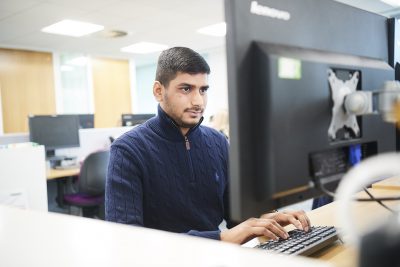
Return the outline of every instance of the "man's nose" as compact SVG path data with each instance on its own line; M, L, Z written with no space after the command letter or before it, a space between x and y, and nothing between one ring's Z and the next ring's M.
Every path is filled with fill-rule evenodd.
M204 97L200 92L200 90L193 90L192 96L191 99L191 104L193 105L202 107L204 103Z

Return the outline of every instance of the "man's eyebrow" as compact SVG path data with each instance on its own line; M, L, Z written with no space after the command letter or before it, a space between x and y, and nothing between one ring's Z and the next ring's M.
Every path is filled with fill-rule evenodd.
M185 83L181 83L177 85L179 86L182 86L195 87L195 85L187 83L183 82ZM209 85L204 85L206 86L202 86L199 88L204 89L208 89L209 87Z

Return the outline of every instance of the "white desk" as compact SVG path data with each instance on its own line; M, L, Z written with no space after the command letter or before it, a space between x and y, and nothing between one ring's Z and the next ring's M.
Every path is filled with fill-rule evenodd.
M292 258L280 255L272 255L260 250L245 248L227 243L189 236L182 234L175 234L161 231L129 226L73 216L34 211L0 206L0 265L9 267L18 266L107 266L169 266L234 267L243 266L306 267L323 267L332 266L327 263L301 257Z

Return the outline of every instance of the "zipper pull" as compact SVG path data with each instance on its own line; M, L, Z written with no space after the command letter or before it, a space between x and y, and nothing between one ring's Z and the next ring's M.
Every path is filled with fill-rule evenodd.
M186 135L185 137L185 141L186 149L189 150L190 150L190 144L188 139Z

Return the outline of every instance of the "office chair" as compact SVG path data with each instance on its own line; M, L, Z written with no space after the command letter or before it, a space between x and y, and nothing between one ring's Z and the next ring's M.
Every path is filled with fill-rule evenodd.
M82 165L77 183L78 183L78 192L73 194L68 194L64 195L64 203L67 205L80 207L82 210L82 217L88 217L104 219L104 197L105 183L109 159L109 151L99 151L93 153L86 157Z

